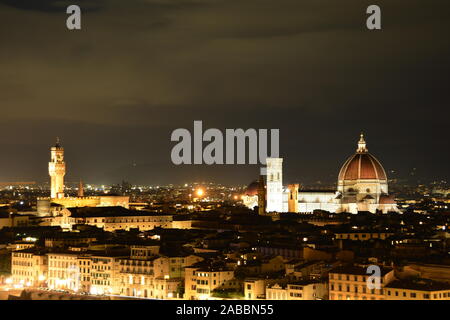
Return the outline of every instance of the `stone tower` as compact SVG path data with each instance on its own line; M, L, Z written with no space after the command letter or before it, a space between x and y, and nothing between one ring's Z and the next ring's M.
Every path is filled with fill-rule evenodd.
M283 192L282 188L282 166L283 158L266 158L267 170L267 180L266 184L267 196L267 212L282 212L283 208L282 207L283 201L282 196Z
M78 197L84 197L84 186L82 180L80 179L78 190Z
M288 212L292 212L295 213L299 212L298 198L299 192L299 184L289 184L288 187L289 191L288 206Z
M54 147L51 148L51 160L49 163L49 174L51 178L51 199L60 199L64 197L64 177L66 172L66 168L64 160L64 149L60 145L58 137L57 141Z
M260 215L264 215L266 212L266 188L264 178L263 174L262 176L261 174L259 179L258 186L258 214Z

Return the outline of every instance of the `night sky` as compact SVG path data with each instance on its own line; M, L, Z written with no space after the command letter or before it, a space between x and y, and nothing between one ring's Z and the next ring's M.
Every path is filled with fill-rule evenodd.
M396 170L398 177L406 177L414 166L422 180L450 179L449 161L450 29L450 1L420 0L342 0L92 0L80 1L36 0L0 0L0 181L48 181L49 148L58 136L65 148L69 182L82 178L87 183L116 183L124 179L134 184L181 183L198 180L245 184L257 177L260 165L196 166L177 166L170 164L171 132L178 127L193 130L193 120L203 120L204 128L280 128L280 152L284 160L284 182L335 182L341 164L355 151L360 131L365 133L369 151L379 159L387 171ZM81 31L67 31L65 8L70 4L79 4L83 11ZM366 27L366 7L377 3L382 9L382 31L369 31Z

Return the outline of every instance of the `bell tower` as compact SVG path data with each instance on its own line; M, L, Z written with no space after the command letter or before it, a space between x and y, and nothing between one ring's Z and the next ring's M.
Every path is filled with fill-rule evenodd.
M51 160L49 163L49 174L51 178L51 199L60 199L64 197L64 177L66 172L66 168L64 160L64 150L61 146L58 137L55 146L51 148Z
M266 158L267 168L267 180L266 185L267 199L267 203L266 212L282 212L283 207L282 172L282 166L283 158Z

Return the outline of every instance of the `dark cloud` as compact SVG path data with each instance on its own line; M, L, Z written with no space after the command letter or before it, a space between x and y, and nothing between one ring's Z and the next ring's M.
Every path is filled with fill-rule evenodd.
M3 1L0 20L8 28L0 28L0 109L0 147L8 153L0 159L0 168L12 168L0 172L0 181L22 178L45 180L48 149L57 134L62 137L70 159L68 177L76 180L79 175L86 181L107 183L125 179L138 183L165 183L199 178L229 182L246 182L258 173L257 166L239 167L173 166L170 162L170 132L179 127L192 128L193 120L203 120L205 127L228 128L280 128L287 181L333 181L341 164L353 150L360 130L366 131L370 150L387 166L407 174L412 167L418 167L426 179L449 178L446 120L449 116L450 44L444 31L449 29L450 4L446 1L376 1L382 8L383 30L370 33L365 27L365 9L372 2L356 0L339 2L328 0L301 1L297 0L167 0L99 1L79 2L84 12L87 5L100 8L82 15L82 31L68 31L65 26L64 1Z
M101 9L106 1L107 0L79 0L75 1L69 0L38 0L40 1L32 0L0 0L0 4L4 4L12 7L24 10L32 10L46 12L66 12L66 8L71 5L79 5L82 9L83 12L94 11Z

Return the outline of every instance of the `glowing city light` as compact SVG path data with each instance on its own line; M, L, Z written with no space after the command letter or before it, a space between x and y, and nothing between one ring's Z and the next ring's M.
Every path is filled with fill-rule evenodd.
M202 197L204 194L204 190L201 188L200 188L196 190L196 194L198 197Z

